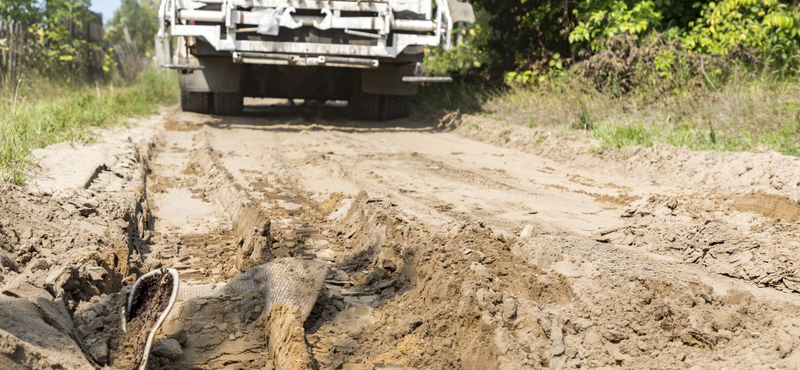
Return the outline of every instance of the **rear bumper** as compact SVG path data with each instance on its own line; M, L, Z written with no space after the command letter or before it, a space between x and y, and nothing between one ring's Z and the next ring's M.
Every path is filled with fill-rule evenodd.
M377 68L378 58L395 58L411 46L436 46L443 44L449 49L452 23L446 0L434 0L438 6L433 11L430 0L426 9L422 4L416 11L419 19L395 19L395 11L388 2L355 1L279 0L206 0L202 2L189 0L163 0L159 12L163 27L158 34L162 37L168 37L167 28L170 24L169 35L201 38L219 52L229 52L236 63L344 66L362 68ZM309 41L306 37L285 37L294 30L305 30L309 32L336 34L339 38ZM271 27L275 34L263 31Z

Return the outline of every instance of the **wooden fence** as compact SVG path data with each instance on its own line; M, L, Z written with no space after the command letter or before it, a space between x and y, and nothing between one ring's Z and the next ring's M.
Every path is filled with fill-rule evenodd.
M36 56L44 57L35 53L43 51L36 49L33 37L22 25L12 22L0 20L0 86L6 83L15 83L26 70L36 68L40 60L36 61ZM66 21L62 24L74 38L88 41L98 45L102 45L103 39L102 19L100 13L89 13L87 17L80 22ZM85 63L86 78L93 79L100 77L103 73L104 51L102 47L84 49L85 55L80 59Z

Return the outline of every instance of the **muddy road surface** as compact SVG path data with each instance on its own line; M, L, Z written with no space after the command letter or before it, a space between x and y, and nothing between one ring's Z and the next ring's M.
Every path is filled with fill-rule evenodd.
M354 122L341 117L340 108L254 105L245 117L203 116L170 109L131 128L104 132L95 144L46 148L28 186L0 188L0 288L0 367L131 368L136 361L119 326L119 308L139 275L164 266L177 269L181 284L176 304L157 333L148 365L152 369L493 369L656 368L797 369L800 364L800 160L775 154L696 152L665 146L637 150L596 152L591 138L576 134L562 137L477 116L431 114L382 123ZM78 154L87 160L69 162Z

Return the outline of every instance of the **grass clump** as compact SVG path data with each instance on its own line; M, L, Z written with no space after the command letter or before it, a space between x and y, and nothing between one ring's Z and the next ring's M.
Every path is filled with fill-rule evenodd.
M420 88L419 93L414 99L414 106L420 110L436 110L457 111L463 113L475 113L483 111L483 106L490 99L503 93L500 88L490 86L482 82L478 82L461 79L456 79L453 83L437 84L433 84Z
M0 180L18 184L25 183L24 169L30 162L31 150L64 141L88 141L92 138L91 127L107 127L124 123L124 118L146 115L155 113L159 106L174 104L178 98L178 87L173 74L160 73L154 69L149 69L140 74L135 81L119 86L90 85L75 87L58 85L45 81L27 81L23 79L13 86L5 85L0 104Z
M760 152L770 150L786 155L800 156L800 90L796 87L800 78L791 76L778 79L768 76L750 76L750 78L739 78L714 91L694 91L681 95L669 96L650 103L638 103L632 98L622 99L617 106L619 112L612 115L606 115L591 133L606 145L619 148L634 146L648 146L666 144L698 150L747 151Z

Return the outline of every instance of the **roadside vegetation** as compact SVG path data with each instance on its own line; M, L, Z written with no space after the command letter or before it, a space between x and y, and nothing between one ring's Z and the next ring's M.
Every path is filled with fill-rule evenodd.
M3 90L3 101L0 105L0 179L20 185L26 181L24 170L32 159L31 150L62 141L90 141L93 137L92 128L125 124L127 118L152 114L157 112L158 107L177 103L177 85L172 74L165 74L151 68L140 73L135 80L121 85L108 84L86 85L77 87L54 84L39 80L35 86L28 86L24 79L19 82L19 89Z
M157 28L154 5L148 1L124 0L111 22L104 28L98 15L88 11L91 2L84 0L50 0L45 3L31 0L0 0L0 20L11 32L0 32L0 123L0 180L20 184L26 181L24 173L32 161L31 150L64 141L88 141L93 139L93 128L125 124L127 118L155 113L159 106L175 104L179 96L174 74L161 73L149 65L152 49L152 36Z
M434 86L425 89L418 100L423 109L443 108L470 113L494 114L512 123L554 131L585 130L608 147L648 146L667 144L700 150L775 151L789 155L800 156L800 33L800 16L796 2L773 0L736 0L685 2L666 0L645 1L583 0L522 2L507 0L475 0L479 20L472 28L462 31L462 41L453 54L429 49L426 62L427 73L454 75L457 82L448 86Z

